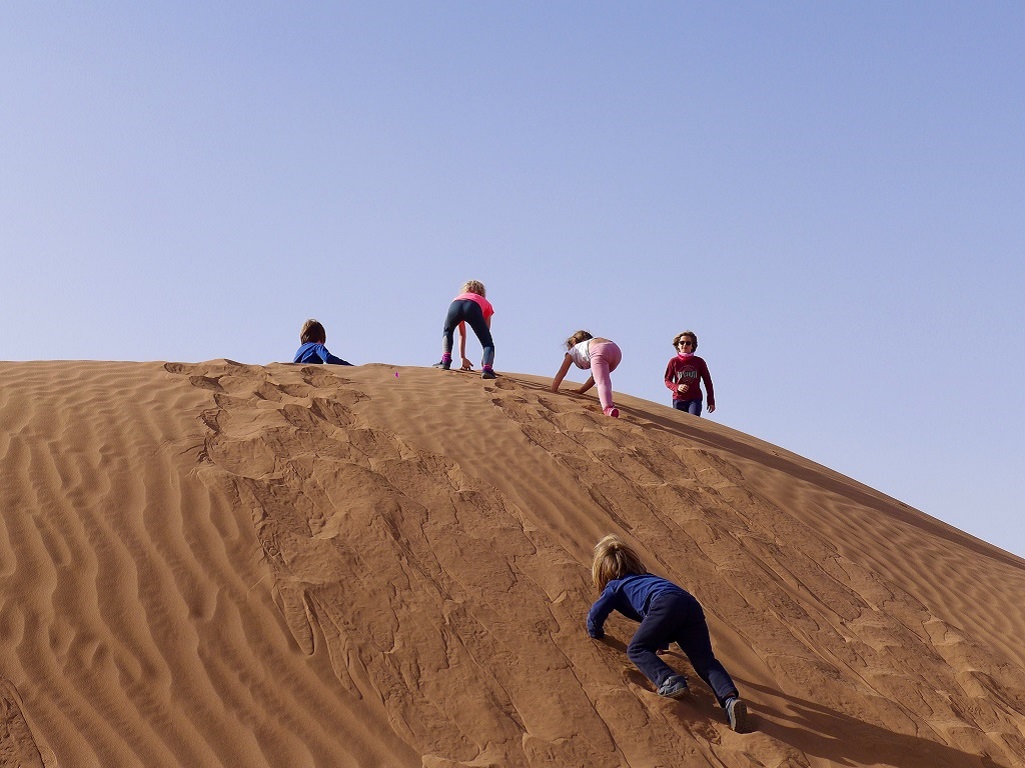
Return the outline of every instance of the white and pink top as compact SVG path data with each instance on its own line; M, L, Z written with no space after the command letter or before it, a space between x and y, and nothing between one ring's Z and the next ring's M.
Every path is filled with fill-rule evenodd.
M567 353L578 368L587 369L591 368L589 349L591 338L577 344L570 348Z

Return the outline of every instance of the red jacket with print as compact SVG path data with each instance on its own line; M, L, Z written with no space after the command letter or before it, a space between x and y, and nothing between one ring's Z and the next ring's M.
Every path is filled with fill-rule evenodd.
M672 397L673 401L684 400L701 400L703 396L700 385L703 380L707 390L708 396L707 401L709 406L715 406L713 384L706 363L702 358L695 355L677 355L669 361L664 378L665 384L673 393ZM681 394L676 390L680 383L690 384L688 391Z

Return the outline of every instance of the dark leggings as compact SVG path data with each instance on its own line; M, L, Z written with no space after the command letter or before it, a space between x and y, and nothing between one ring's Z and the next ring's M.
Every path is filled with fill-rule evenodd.
M445 321L443 333L443 352L450 355L453 347L453 337L455 329L460 322L468 323L483 347L482 365L489 366L493 364L495 348L491 333L483 316L482 308L474 301L469 299L457 299L451 303Z
M668 647L670 642L677 642L690 661L696 673L713 691L720 705L724 705L726 699L737 694L736 686L727 671L714 655L707 625L702 608L696 599L685 591L660 594L652 598L647 614L628 645L628 658L658 687L676 672L655 654L658 649Z

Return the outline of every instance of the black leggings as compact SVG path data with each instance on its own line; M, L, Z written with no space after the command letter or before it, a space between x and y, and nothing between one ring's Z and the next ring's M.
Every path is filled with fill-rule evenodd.
M482 308L474 301L469 299L457 299L451 303L445 321L443 333L443 351L450 355L453 347L453 337L455 329L460 322L468 323L483 347L482 365L489 366L493 364L495 348L491 333L483 316Z

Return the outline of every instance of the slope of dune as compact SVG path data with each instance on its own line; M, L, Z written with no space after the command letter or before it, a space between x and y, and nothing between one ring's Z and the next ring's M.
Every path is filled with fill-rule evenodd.
M0 766L369 766L427 768L641 766L1025 766L1025 561L796 455L721 425L620 395L621 420L603 418L591 397L551 393L539 377L512 374L488 382L464 373L397 367L250 366L214 360L198 364L75 362L0 363ZM614 615L605 642L590 641L582 625L594 593L589 581L590 548L609 531L635 544L651 569L688 587L705 606L717 652L740 686L753 714L753 733L734 734L699 679L682 702L658 698L623 653L635 624ZM685 658L674 652L666 660L694 678Z

